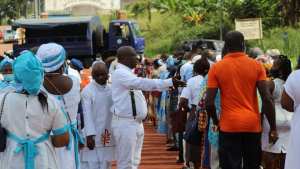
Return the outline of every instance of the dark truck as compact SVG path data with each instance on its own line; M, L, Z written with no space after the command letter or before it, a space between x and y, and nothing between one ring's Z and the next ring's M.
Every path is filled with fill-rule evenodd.
M106 31L100 21L100 18L96 16L91 17L59 17L43 19L24 19L15 21L12 26L12 30L23 29L24 35L23 40L19 40L13 44L14 56L18 56L21 51L38 47L42 44L52 42L60 44L66 49L68 58L78 58L84 62L94 60L100 56L103 60L109 56L114 56L118 48L126 45L131 46L140 54L144 53L145 44L144 40L139 31L138 25L136 22L128 20L114 20L110 22L108 31Z

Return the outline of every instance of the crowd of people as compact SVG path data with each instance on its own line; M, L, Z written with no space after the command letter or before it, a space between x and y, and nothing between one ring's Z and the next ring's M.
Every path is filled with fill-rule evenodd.
M191 49L176 49L172 55L163 54L154 59L139 57L133 48L126 46L118 49L116 58L95 61L90 68L76 59L67 60L65 48L57 43L43 44L37 48L24 51L15 59L4 57L0 63L0 70L3 77L0 86L0 169L110 169L114 160L118 169L139 169L144 137L143 122L151 122L158 132L166 135L166 150L171 151L178 151L177 163L183 164L183 168L190 169L293 169L299 168L300 162L297 158L299 154L299 114L300 94L297 83L300 79L300 70L293 71L291 60L274 48L265 52L258 48L252 48L246 55L244 37L240 32L233 31L227 33L221 59L217 59L216 53L199 43L194 43ZM296 68L300 68L300 58Z
M294 128L293 109L286 108L287 104L292 107L291 101L295 102L290 95L286 93L287 82L293 69L291 60L277 49L270 49L265 52L257 47L250 49L246 52L243 36L237 32L227 33L221 61L217 59L217 54L198 43L194 43L191 49L178 49L171 55L162 54L154 59L146 59L135 71L138 76L156 79L164 79L174 77L186 82L186 88L171 88L167 91L144 92L148 105L148 120L152 121L158 132L167 135L167 151L178 151L177 163L183 163L184 168L210 168L215 169L219 168L226 169L246 168L283 169L285 165L289 168L296 168L295 161L284 163L290 160L291 156L286 159L286 154L296 149L290 141L297 135L290 136ZM300 58L295 69L299 69Z

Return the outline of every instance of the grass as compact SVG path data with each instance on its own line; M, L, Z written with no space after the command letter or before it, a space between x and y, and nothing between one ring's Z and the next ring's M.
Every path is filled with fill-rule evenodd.
M260 41L250 41L251 46L257 46L261 48L266 50L269 49L274 49L274 48L278 49L284 54L288 56L292 59L292 60L295 65L297 57L300 55L300 29L298 28L283 27L281 28L274 28L268 31L264 31L264 38ZM286 32L288 36L285 36Z

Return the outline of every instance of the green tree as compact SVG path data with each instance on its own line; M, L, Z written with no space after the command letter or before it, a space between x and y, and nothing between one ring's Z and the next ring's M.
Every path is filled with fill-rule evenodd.
M33 4L33 0L0 0L0 23L6 22L10 22L12 20L22 17L27 17L28 10L30 6L30 4Z

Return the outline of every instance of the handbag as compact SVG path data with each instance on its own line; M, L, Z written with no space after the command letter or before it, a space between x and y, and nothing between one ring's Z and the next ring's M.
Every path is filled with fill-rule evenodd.
M0 118L0 152L4 152L6 148L7 140L7 131L6 129L2 127L1 121L2 117L4 104L6 97L9 94L7 93L6 93L3 98L1 103Z
M201 145L202 132L199 131L198 126L198 113L197 111L195 118L189 118L187 121L186 126L186 130L184 136L185 141L190 144L193 145L199 145L197 146Z

